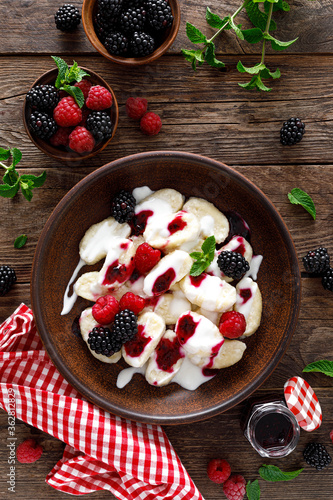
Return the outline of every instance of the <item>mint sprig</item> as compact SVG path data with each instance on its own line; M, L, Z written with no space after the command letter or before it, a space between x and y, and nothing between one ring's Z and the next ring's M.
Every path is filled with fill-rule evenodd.
M23 247L26 244L27 240L27 235L23 234L21 235L15 239L14 244L14 248L19 249Z
M246 486L246 491L248 500L260 500L260 488L258 480L251 481L249 481Z
M297 477L303 470L303 468L290 472L286 472L282 471L279 467L272 465L267 465L263 464L259 469L259 473L262 479L266 481L272 482L287 481L291 480Z
M210 265L214 258L216 243L215 237L210 235L204 242L201 247L202 252L192 252L190 255L195 261L192 266L190 272L190 276L199 276Z
M74 82L79 82L86 76L90 76L87 72L80 68L79 67L77 62L73 60L73 65L69 67L67 63L61 58L57 56L51 56L55 62L58 68L58 74L55 83L55 87L59 90L63 90L65 91L74 98L80 108L82 108L84 104L84 98L83 93L81 89L70 84Z
M313 362L307 365L303 370L303 372L319 372L331 377L333 377L333 361L325 360L318 360L320 361Z
M314 220L316 219L316 209L314 203L312 199L306 192L299 188L293 188L289 194L288 192L288 198L291 203L297 205L301 205L306 211L310 213Z
M22 158L22 154L20 150L16 148L7 149L0 147L0 166L4 168L6 171L2 179L2 184L0 184L0 196L8 198L13 198L17 193L20 188L24 196L30 202L33 196L32 190L37 187L41 187L44 183L46 179L46 173L45 171L38 176L27 174L20 175L15 168L21 159ZM2 162L9 160L10 156L12 156L12 161L10 165L6 165Z

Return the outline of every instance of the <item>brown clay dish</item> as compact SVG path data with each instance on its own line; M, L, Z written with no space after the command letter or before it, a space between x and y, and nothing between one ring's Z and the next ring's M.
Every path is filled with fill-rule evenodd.
M119 111L116 97L112 89L105 80L96 73L89 69L84 67L80 67L91 75L87 78L95 85L100 85L108 89L112 96L113 102L111 108L111 121L113 125L112 136L107 141L98 142L90 153L86 154L80 154L70 150L66 151L56 147L32 134L28 126L31 110L25 98L23 108L23 120L26 131L31 141L45 154L57 160L70 163L77 162L93 157L104 149L110 142L113 138L118 125ZM46 84L54 84L58 73L58 68L46 72L35 81L29 90L37 85Z
M274 206L258 188L238 172L214 160L184 152L150 152L125 157L103 166L86 177L70 190L53 211L42 232L35 252L31 284L31 299L38 330L48 353L63 376L86 398L111 413L135 420L163 424L179 424L205 419L228 409L245 399L264 382L276 367L290 342L297 321L300 304L300 273L296 252L288 229ZM89 303L79 297L69 315L61 316L63 297L67 284L79 260L78 245L86 230L93 224L109 216L111 198L122 189L130 190L147 184L153 190L166 187L180 190L186 197L194 196L204 197L223 211L234 210L243 216L251 228L254 252L265 256L257 278L263 298L263 311L262 322L257 332L246 340L247 348L243 357L236 365L220 371L215 377L192 392L183 389L174 383L161 388L150 386L142 375L136 374L130 383L121 390L116 387L117 374L126 364L123 360L114 365L102 364L90 354L83 340L72 333L73 321ZM90 266L82 269L81 273L96 269Z
M157 47L153 53L147 56L138 58L130 57L126 58L109 53L97 36L94 29L93 17L97 9L97 0L84 0L82 7L82 21L85 33L89 41L98 52L107 59L113 62L124 65L131 66L148 64L162 56L169 48L175 40L179 29L181 16L180 6L177 0L169 0L169 2L174 20L172 26L166 31L165 38L161 44Z

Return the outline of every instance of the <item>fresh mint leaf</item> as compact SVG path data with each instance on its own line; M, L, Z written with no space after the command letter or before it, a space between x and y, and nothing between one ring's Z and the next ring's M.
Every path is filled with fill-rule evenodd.
M186 32L187 36L192 43L197 44L202 43L206 43L207 39L205 35L197 28L191 24L187 22L186 25Z
M29 180L23 181L20 180L20 184L21 190L25 198L30 202L33 196L32 190L33 188L32 181Z
M264 465L259 468L259 473L262 478L266 481L274 482L283 481L288 481L293 479L297 477L303 470L303 468L299 469L295 471L287 472L282 471L279 467L272 465Z
M6 149L1 147L0 150L0 161L4 161L9 159L10 155L11 154L10 149Z
M23 174L20 178L20 180L24 182L29 182L30 180L30 184L32 188L41 187L44 183L46 179L46 171L43 172L43 173L38 176L37 176L30 174Z
M262 70L266 68L266 66L262 63L256 64L255 66L251 67L246 67L239 61L237 65L237 68L239 72L243 73L245 72L249 74L257 74Z
M22 158L22 154L20 150L16 148L12 148L14 149L11 149L12 159L12 164L13 168L20 162Z
M231 27L235 32L239 39L244 40L244 36L241 29L240 30L241 25L236 25L232 17L230 15L229 18L229 23Z
M194 276L198 276L210 265L214 258L216 243L215 236L209 236L203 243L201 247L202 252L192 252L190 255L191 258L196 259L192 266L190 271L190 275Z
M219 16L211 11L209 7L207 7L206 12L206 20L209 25L210 26L216 29L221 29L226 22L228 22L228 18L221 19L220 16Z
M86 76L90 76L91 75L84 70L80 68L78 68L78 71L76 77L76 81L79 82Z
M14 243L14 247L17 249L19 249L23 247L26 244L27 240L27 235L21 234L23 235L21 235L15 239Z
M19 177L19 175L16 171L15 169L13 170L7 170L4 176L3 177L3 183L11 186L15 185Z
M261 29L259 28L252 28L250 29L242 30L242 33L245 40L249 43L253 44L257 43L263 39L263 33Z
M84 96L82 90L78 87L73 86L65 84L60 88L66 91L67 93L73 97L80 108L82 108L84 104Z
M290 11L290 6L286 1L282 1L282 10L286 12Z
M198 276L209 266L205 266L205 262L203 261L198 261L194 262L191 268L190 273L191 276Z
M256 75L252 77L252 78L249 82L245 83L238 83L238 85L245 89L250 90L254 89L256 86L257 75Z
M316 219L316 209L314 203L312 199L306 192L299 188L293 188L289 194L288 192L288 197L290 202L293 204L297 205L301 205L304 209L310 213L314 220Z
M8 198L13 198L17 193L19 189L19 180L13 185L5 184L1 184L0 187L0 196Z
M216 243L215 236L213 235L209 237L208 237L203 243L201 247L202 250L204 255L208 257L212 261L214 257L215 247L216 249Z
M271 78L275 79L280 78L281 74L280 70L277 68L278 69L274 72L271 72L266 66L261 72L261 77L265 79Z
M260 500L260 488L258 480L255 480L251 482L250 481L247 483L246 490L248 500Z
M274 50L278 51L282 51L284 50L294 43L298 38L295 39L290 41L284 42L281 41L275 38L271 35L269 33L265 33L264 32L263 37L271 42L271 45Z
M184 56L187 61L191 62L193 71L194 70L196 70L196 64L200 65L199 66L203 64L204 60L204 55L202 51L203 50L194 50L182 49L182 52Z
M303 370L303 372L319 372L331 377L333 377L333 361L325 360L321 360L314 362L307 365Z
M264 85L263 81L262 83L261 75L259 73L257 76L256 82L256 86L258 90L267 91L271 91L272 89Z
M62 86L65 81L66 73L69 69L67 63L61 58L57 56L51 56L52 58L55 62L58 68L58 73L57 78L55 82L55 87L58 89Z
M210 42L205 52L204 56L205 60L209 65L213 67L220 68L225 67L225 64L217 59L216 60L215 53L215 46L213 42Z
M259 4L253 1L255 0L250 0L248 4L246 6L246 11L250 20L253 24L255 27L259 28L263 31L265 31L268 18L268 15L260 10L258 5ZM277 26L273 19L270 22L269 30L272 31L276 30Z

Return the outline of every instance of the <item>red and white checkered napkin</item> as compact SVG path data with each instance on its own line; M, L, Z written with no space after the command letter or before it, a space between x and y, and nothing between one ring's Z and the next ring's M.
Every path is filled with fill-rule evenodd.
M286 402L288 407L295 416L301 428L310 432L320 427L322 420L322 414L321 407L316 395L310 385L301 377L296 376L288 379L284 386L284 393Z
M84 400L62 377L47 355L37 334L32 311L22 303L18 308L0 327L0 406L7 411L12 411L12 403L9 410L9 402L15 394L16 417L67 443L63 456L46 478L46 482L55 488L64 492L77 495L89 493L98 490L109 490L120 500L204 500L189 476L161 427L154 425L142 424L117 417Z

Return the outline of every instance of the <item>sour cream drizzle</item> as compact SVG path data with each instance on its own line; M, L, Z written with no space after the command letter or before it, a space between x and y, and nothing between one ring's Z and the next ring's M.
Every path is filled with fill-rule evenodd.
M80 259L78 264L75 269L68 283L64 294L63 301L63 308L60 315L64 315L69 313L73 306L77 298L77 294L73 291L72 295L70 297L69 294L69 290L70 286L76 278L78 274L82 267L86 266L86 262L82 259Z

